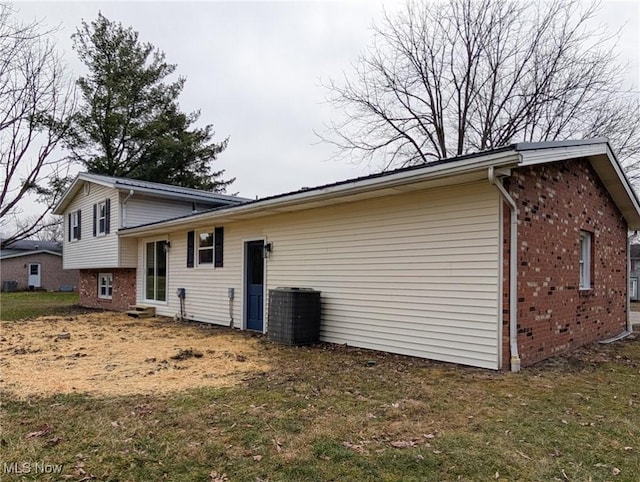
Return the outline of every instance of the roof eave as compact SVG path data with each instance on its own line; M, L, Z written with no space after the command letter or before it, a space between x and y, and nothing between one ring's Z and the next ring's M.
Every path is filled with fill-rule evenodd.
M237 202L221 196L212 195L208 196L203 194L203 195L183 193L176 193L168 191L162 191L154 189L137 186L133 186L125 184L116 183L114 187L124 192L132 191L153 197L177 199L189 201L197 201L209 203L213 203L233 205L241 204L250 200L241 197Z
M225 216L236 215L247 215L260 210L264 215L281 211L288 206L295 206L295 209L305 209L309 204L332 198L334 204L344 202L344 197L356 195L365 191L374 191L446 177L455 177L475 171L484 171L490 167L516 166L520 161L520 156L513 149L502 151L498 153L489 153L483 156L475 156L444 164L438 164L433 166L427 165L420 169L399 172L384 176L348 182L341 184L295 192L287 195L274 197L219 209L202 213L120 230L118 234L123 237L136 237L152 233L159 230L175 230L188 225L206 220L214 220Z
M588 160L600 178L618 208L627 222L630 231L640 230L640 202L634 190L626 176L611 147L606 139L595 139L593 140L574 142L570 141L554 143L522 144L516 144L516 149L521 153L523 160L522 166L579 158L584 158Z
M62 253L48 250L34 250L30 251L26 251L21 253L15 253L13 254L0 257L0 259L7 259L21 257L30 255L43 254L49 254L57 256L62 257Z

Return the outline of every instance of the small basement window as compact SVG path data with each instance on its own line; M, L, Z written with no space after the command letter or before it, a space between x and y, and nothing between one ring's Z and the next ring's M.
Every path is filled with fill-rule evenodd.
M100 273L98 279L98 297L102 299L112 299L113 287L113 278L112 273Z
M591 289L592 285L591 283L592 261L591 251L592 239L592 234L585 231L580 231L580 243L579 247L580 251L580 258L579 262L580 270L580 275L579 286L581 290L586 290Z

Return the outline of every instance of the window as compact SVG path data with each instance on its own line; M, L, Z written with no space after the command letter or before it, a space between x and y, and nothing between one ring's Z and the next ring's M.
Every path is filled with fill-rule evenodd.
M580 231L580 258L579 262L580 268L580 280L579 287L584 290L591 289L591 246L592 234L585 231Z
M98 204L98 234L105 234L106 226L106 204L105 202L101 202L99 203Z
M113 278L112 273L100 273L98 277L98 297L102 299L112 299L113 287Z
M166 301L167 269L167 254L168 242L165 240L146 243L146 258L145 296L146 300Z
M69 241L80 240L81 238L81 211L77 210L69 213L69 234L68 232Z
M197 265L202 265L204 266L213 264L215 268L223 267L223 259L224 227L216 227L215 230L200 232L191 231L187 232L187 257L186 266L191 269L196 265L195 261L197 260Z
M213 231L209 232L204 232L198 233L198 239L197 237L198 247L198 265L209 264L213 264L214 258L214 238Z
M105 201L100 202L93 205L93 236L99 236L109 234L110 230L110 199L106 199Z

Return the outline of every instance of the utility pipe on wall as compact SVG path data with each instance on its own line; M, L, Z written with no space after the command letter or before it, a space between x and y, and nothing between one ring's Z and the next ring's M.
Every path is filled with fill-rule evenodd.
M134 195L134 191L130 190L128 194L122 203L122 212L121 227L126 228L127 226L127 218L126 205L128 200Z
M510 205L510 241L509 280L510 284L509 291L509 332L511 359L510 360L510 367L512 372L516 372L520 371L521 359L520 361L517 339L517 238L517 226L518 216L516 203L503 186L500 179L496 179L494 167L492 165L488 170L488 181L497 188L503 199Z
M637 235L637 231L634 231L633 234L629 235L627 239L627 322L626 331L630 333L633 332L633 324L631 318L631 305L630 292L629 290L630 286L631 264L630 248L631 246L631 239ZM638 287L636 284L636 290Z

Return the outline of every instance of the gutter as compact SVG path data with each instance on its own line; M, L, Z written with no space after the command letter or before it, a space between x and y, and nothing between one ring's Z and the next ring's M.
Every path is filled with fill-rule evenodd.
M631 264L630 252L631 240L633 237L637 235L637 231L634 231L633 234L627 237L627 332L633 332L633 324L631 318L631 302L629 290L631 270L630 266Z
M631 335L634 331L630 313L631 313L631 302L629 290L630 282L630 276L631 272L630 267L630 245L631 239L638 233L635 231L631 235L627 237L627 277L626 318L627 316L626 330L615 336L598 342L600 344L610 344L624 339Z
M516 203L503 186L501 180L496 178L494 166L488 168L488 181L497 188L503 199L510 205L510 253L509 268L510 272L509 279L510 284L509 289L509 332L511 359L510 360L510 368L512 372L519 372L521 367L521 362L519 354L517 339L517 238L517 234L518 212Z
M512 165L517 163L521 156L512 152L506 152L499 155L490 155L441 164L422 166L418 169L411 169L384 175L380 175L346 181L310 189L265 198L237 205L223 206L210 211L147 224L126 229L117 233L123 237L134 237L140 234L149 234L154 230L165 230L178 229L202 221L207 221L227 215L245 216L246 215L285 212L292 207L296 210L303 204L309 204L337 198L339 196L350 196L381 189L389 189L414 183L449 177L473 171L483 172L488 167L496 164L503 165Z

